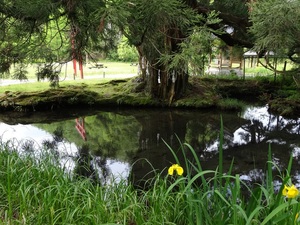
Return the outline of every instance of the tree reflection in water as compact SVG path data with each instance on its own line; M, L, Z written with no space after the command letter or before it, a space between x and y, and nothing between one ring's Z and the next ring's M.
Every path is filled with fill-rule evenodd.
M26 134L34 134L38 132L28 132L29 129L39 129L53 134L51 140L47 142L48 147L55 149L61 160L69 159L68 163L73 162L73 171L80 176L86 176L98 182L107 183L111 177L116 175L114 171L118 167L128 171L124 174L127 176L130 169L134 181L151 177L150 172L154 170L165 173L167 168L174 163L174 158L165 142L177 153L181 165L184 161L181 149L181 143L189 143L195 150L204 169L216 169L218 165L218 152L220 125L220 116L222 115L224 127L224 170L228 169L234 158L234 165L232 173L239 173L242 179L251 182L256 182L265 176L268 146L271 142L273 162L282 170L286 168L290 154L293 154L293 177L300 185L299 177L300 166L297 161L300 156L300 118L288 119L268 113L267 107L249 107L243 113L232 113L192 110L116 110L98 111L84 116L84 123L85 133L88 141L85 141L74 127L74 118L68 117L58 121L44 120L40 122L38 116L32 125L26 125ZM0 123L0 130L11 129L11 137L23 137L19 132L25 126L10 125L9 117L0 116L0 119L7 123ZM26 124L27 117L23 116L24 122L20 116L18 121L14 120L13 124L20 123ZM23 148L28 150L32 149L28 141ZM192 154L186 149L186 156L193 160ZM65 153L64 149L71 148L71 153ZM9 132L4 132L3 137L9 136ZM31 139L36 140L38 136L33 135Z

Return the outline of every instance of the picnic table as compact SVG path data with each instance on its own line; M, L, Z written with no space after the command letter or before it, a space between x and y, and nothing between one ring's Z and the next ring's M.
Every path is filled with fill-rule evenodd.
M89 69L95 68L99 69L104 68L104 64L102 63L97 63L91 66L89 66Z

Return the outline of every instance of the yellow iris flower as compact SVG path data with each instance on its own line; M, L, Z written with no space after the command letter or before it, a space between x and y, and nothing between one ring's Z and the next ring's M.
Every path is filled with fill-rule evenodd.
M174 173L175 170L177 173L177 175L181 176L182 175L184 171L182 167L177 164L173 164L170 168L169 166L168 173L169 175L173 175Z
M285 185L282 192L283 195L288 198L294 198L298 196L299 194L299 190L294 186L296 185L288 186Z

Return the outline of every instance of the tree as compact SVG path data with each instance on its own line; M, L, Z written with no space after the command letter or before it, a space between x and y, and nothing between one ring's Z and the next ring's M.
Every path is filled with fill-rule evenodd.
M66 62L73 59L82 60L82 53L92 48L105 51L114 45L115 30L112 26L104 26L102 22L102 18L105 13L105 6L104 2L95 0L86 1L66 0L6 0L1 0L0 15L0 72L8 72L11 64L18 62L24 62L27 58L31 61L38 60L46 61L47 63L55 61L62 61ZM75 45L71 48L71 38ZM58 55L59 51L63 52Z
M68 39L72 39L75 44L68 54L67 60L74 58L82 61L82 53L93 49L106 51L117 43L113 40L120 38L122 34L126 36L130 44L138 49L139 61L141 68L141 76L145 89L155 98L171 103L182 96L185 92L188 83L189 65L194 64L210 52L209 46L212 37L218 37L231 46L237 45L241 46L252 47L253 42L248 30L251 25L249 21L247 0L186 0L182 1L174 0L157 0L151 1L139 0L125 1L117 0L105 1L91 0L87 1L69 0L0 0L3 6L0 10L1 35L1 57L4 61L0 62L2 70L7 70L12 62L28 58L29 49L42 49L46 59L51 61L58 54L53 54L51 44L54 38L59 38L55 42L64 45ZM49 38L49 32L53 34L53 38ZM37 51L32 51L36 57ZM189 54L194 50L194 55ZM20 45L22 50L18 51Z
M261 52L271 51L280 56L285 56L294 62L298 64L300 63L299 55L300 53L300 23L297 21L300 21L300 2L293 0L264 0L255 2L251 6L252 9L251 14L251 21L253 25L251 27L251 31L254 35L255 39L255 47L256 51Z
M121 40L117 47L117 59L126 62L137 62L138 60L138 55L136 49L132 46L128 45L128 43L127 39L123 36L121 39Z
M215 35L224 41L227 45L232 46L238 45L239 46L243 46L249 48L253 47L253 40L251 36L248 31L249 27L251 27L251 23L249 20L249 11L248 2L252 0L237 0L233 1L227 0L215 0L210 2L210 4L199 3L198 13L205 14L210 11L214 10L218 12L218 16L221 20L219 23L210 25L211 28L216 31L221 30L224 32L214 32Z
M54 12L54 7L48 7L50 1L45 0L35 1L30 0L26 1L1 1L0 18L0 30L1 63L1 72L6 72L9 70L11 63L22 62L29 58L33 60L36 58L38 46L42 48L44 52L48 52L47 49L49 49L48 42L51 37L50 33L52 26L47 26L51 24L57 24L60 17L60 15ZM60 32L59 31L56 26L52 34Z
M189 66L197 60L200 65L204 59L203 56L207 55L211 52L210 46L213 33L215 37L221 38L227 44L232 46L236 45L252 47L253 44L247 30L250 25L248 18L248 8L245 1L205 1L188 0L181 2L174 0L154 1L148 2L140 0L136 0L127 6L127 10L130 14L127 18L126 23L122 23L120 27L132 45L136 46L139 52L141 69L141 77L145 84L145 89L149 91L153 97L163 100L167 100L170 104L175 99L180 98L185 92L187 86L189 73ZM201 34L196 42L195 40L196 34ZM201 59L195 57L198 53ZM231 34L227 31L231 29ZM191 55L192 51L194 51L194 55ZM214 12L218 9L218 13ZM196 44L199 48L195 48Z
M176 0L148 1L136 0L133 5L128 5L127 9L130 13L125 22L120 24L121 30L128 39L130 43L138 48L142 78L145 83L145 88L150 91L151 95L156 98L164 100L167 99L172 103L173 98L181 95L187 81L187 63L182 60L176 63L172 63L172 55L179 52L180 47L179 44L188 37L188 30L191 26L195 17L195 13L189 7ZM169 59L162 62L162 56L170 55Z
M182 2L175 0L153 1L149 2L141 0L136 0L129 4L125 3L123 7L130 14L118 25L129 41L129 43L137 48L139 55L139 61L142 81L144 82L145 90L149 91L152 97L171 103L174 99L178 99L184 94L188 80L188 67L191 59L196 58L187 53L189 48L191 50L190 41L195 39L196 35L210 39L207 33L208 28L205 26L206 20L211 22L212 17L208 14L206 18L199 16L193 8L196 1L188 1ZM196 23L202 23L202 29L195 28ZM207 46L200 44L204 46L203 49L207 50ZM200 48L196 52L203 52Z

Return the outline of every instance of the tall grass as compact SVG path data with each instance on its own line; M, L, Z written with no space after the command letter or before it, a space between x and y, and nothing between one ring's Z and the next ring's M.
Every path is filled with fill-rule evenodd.
M228 171L223 171L223 131L222 116L221 119L221 130L219 138L219 164L215 171L207 170L202 170L201 165L193 148L187 143L182 144L182 148L185 162L181 162L186 168L186 176L175 180L174 184L170 187L178 186L183 188L177 191L182 194L185 198L186 205L185 210L187 220L185 224L233 224L237 225L264 224L300 224L298 221L299 205L298 196L292 199L288 199L282 195L282 190L285 185L290 186L291 182L290 172L292 167L292 157L291 155L287 170L282 173L279 168L276 169L279 173L282 180L282 184L280 190L275 192L273 182L273 168L277 167L272 161L272 153L270 144L268 151L268 159L266 173L267 173L266 180L259 184L254 184L250 186L241 180L239 174L231 174L233 163ZM187 159L185 151L190 151L194 156L193 160ZM176 163L180 163L177 157L174 151L170 148L174 156Z
M3 145L0 154L0 221L5 224L98 224L184 224L185 219L180 211L183 204L182 198L179 198L175 192L168 195L165 194L168 188L166 180L158 175L151 182L152 188L147 191L136 190L125 180L110 185L102 186L93 182L87 178L76 178L69 175L52 162L55 162L50 155L45 155L42 159L38 160L26 155L21 155L16 151L9 149L5 149L5 145Z
M228 224L243 225L285 224L290 225L297 224L297 214L299 210L299 203L297 198L287 200L281 193L284 185L289 185L291 181L289 174L292 166L291 159L286 171L281 173L282 187L277 193L274 189L273 182L273 168L277 166L271 162L271 145L268 151L269 159L267 163L266 180L260 184L248 186L240 179L239 174L231 174L233 163L229 171L224 171L223 165L223 140L222 123L221 126L219 152L220 156L219 165L215 170L203 170L199 158L194 150L189 144L183 143L181 150L184 156L184 161L180 162L174 150L170 149L174 156L174 162L182 165L185 171L182 176L166 176L158 172L155 177L146 181L150 186L146 189L136 189L125 180L104 186L96 184L87 178L70 176L54 164L50 154L46 154L42 159L38 160L26 155L21 155L13 149L8 149L3 143L0 147L0 220L3 224L120 224L134 225L139 224L149 224L209 225ZM188 152L192 153L192 159L186 157Z

